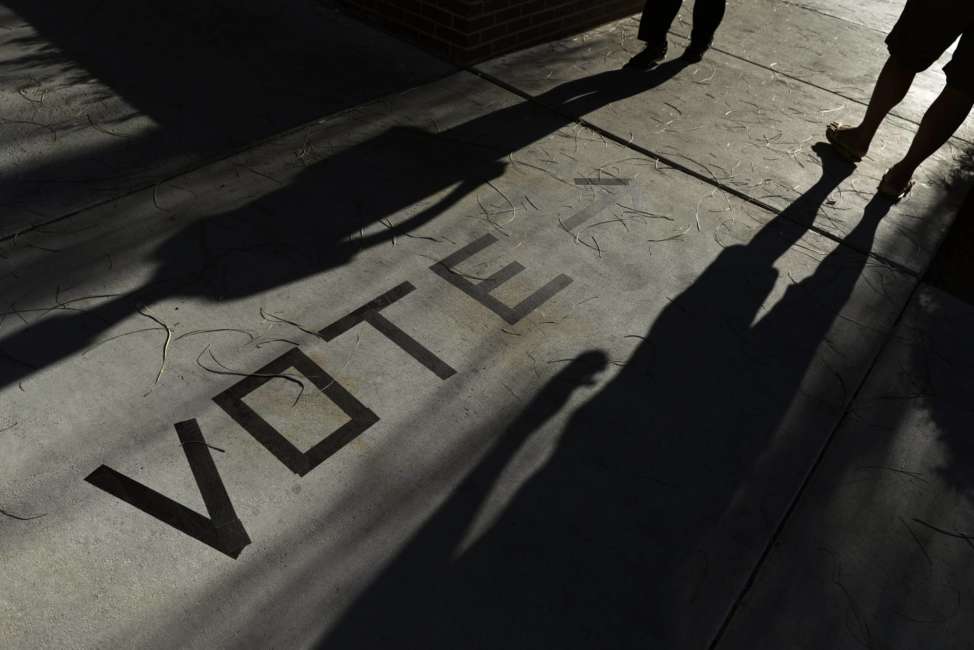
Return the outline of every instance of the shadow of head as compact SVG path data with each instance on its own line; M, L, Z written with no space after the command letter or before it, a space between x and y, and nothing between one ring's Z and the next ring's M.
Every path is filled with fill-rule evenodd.
M366 141L351 146L300 173L295 180L240 207L197 220L173 235L156 250L157 269L148 285L89 312L91 328L74 328L75 318L53 320L33 326L2 342L23 350L30 346L37 354L24 354L33 366L21 364L12 376L21 376L76 351L104 329L133 312L136 306L183 295L221 300L247 297L348 264L360 252L408 234L438 217L492 179L502 176L507 166L503 159L557 131L583 114L657 86L687 66L683 61L672 61L647 72L609 71L561 84L538 97L541 102L565 108L557 112L540 110L534 101L522 101L502 109L479 115L446 131L432 134L414 126L395 126ZM34 8L35 18L61 26L60 16ZM591 367L592 357L586 356L568 372ZM240 193L254 190L243 186Z
M597 383L597 376L608 367L608 358L603 351L589 351L579 355L553 377L550 383L573 386L590 386Z

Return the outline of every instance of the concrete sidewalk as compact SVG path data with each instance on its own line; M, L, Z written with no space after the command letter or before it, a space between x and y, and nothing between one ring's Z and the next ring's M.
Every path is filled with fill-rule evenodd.
M971 347L965 338L974 310L920 283L961 199L949 148L924 168L924 185L896 207L871 198L876 179L907 143L938 72L930 72L857 170L839 161L821 141L826 121L859 113L866 80L880 68L889 2L796 5L744 0L732 4L715 50L697 67L670 61L648 75L617 71L635 47L633 19L452 74L399 42L372 36L405 64L400 77L367 93L412 88L326 116L211 163L191 148L144 153L152 170L196 160L185 173L162 175L4 243L0 355L0 637L5 647L615 648L966 647L974 633L962 612L971 607L969 443ZM846 42L809 56L788 29ZM60 217L87 205L95 184L68 198Z
M454 68L340 14L331 1L283 0L273 3L233 0L134 3L117 0L47 3L24 0L6 0L0 4L0 192L0 237L9 236L160 182L326 115L449 74Z

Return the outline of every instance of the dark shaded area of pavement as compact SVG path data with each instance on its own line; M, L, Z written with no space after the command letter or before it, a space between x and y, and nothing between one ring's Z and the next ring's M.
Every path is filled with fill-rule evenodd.
M27 55L22 64L71 61L78 69L74 81L99 80L136 109L178 133L169 134L178 147L197 149L245 144L346 106L356 105L384 91L401 87L403 64L364 50L365 43L352 41L364 33L349 34L337 14L329 15L313 3L293 0L272 3L235 0L121 2L117 0L90 0L86 2L29 2L6 0L5 4L39 32L41 50Z
M920 287L884 349L801 499L756 577L754 585L736 613L719 648L723 650L749 650L753 648L865 648L966 650L974 637L974 621L963 613L972 611L974 560L970 547L974 496L974 438L974 413L970 398L974 391L974 346L969 335L974 325L974 309L930 287Z
M342 15L329 4L305 0L148 0L140 3L117 0L4 0L3 5L30 28L9 30L2 40L5 86L40 84L34 94L69 88L84 95L71 98L71 106L60 106L58 100L25 94L17 105L39 113L5 117L16 122L40 121L53 135L43 162L17 165L15 173L0 177L0 193L8 216L0 224L0 234L13 234L17 229L128 192L157 178L204 162L334 112L440 77L455 69L413 48ZM137 116L149 117L156 126L135 133L123 124ZM69 145L71 130L88 130L87 139ZM29 211L25 216L13 214L17 206ZM64 201L57 202L51 193L65 193Z
M937 254L933 260L925 278L927 282L974 306L974 188L967 191L966 196ZM974 172L974 148L969 148L961 159L957 175Z
M467 549L458 553L459 544L507 463L538 425L553 387L543 389L532 404L427 522L320 646L324 648L379 648L395 644L422 648L597 648L698 647L717 632L694 604L708 573L700 547L719 525L733 528L742 546L761 546L757 529L725 518L735 495L769 448L818 348L850 295L868 259L841 246L827 256L811 277L792 285L770 312L753 323L778 278L773 263L799 240L818 208L853 170L821 145L823 178L745 245L728 246L693 285L666 307L622 370L605 388L572 415L551 458L518 492L493 525ZM870 202L851 237L867 245L890 206L877 198Z
M969 192L966 199L949 231L945 240L925 279L931 284L970 304L974 304L974 192Z

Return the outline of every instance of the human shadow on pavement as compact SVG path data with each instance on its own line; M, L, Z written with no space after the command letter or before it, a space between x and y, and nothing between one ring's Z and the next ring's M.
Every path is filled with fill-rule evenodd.
M974 619L962 613L974 610L974 554L974 436L974 372L974 309L924 284L919 285L860 389L789 520L782 530L727 632L726 648L788 648L792 639L801 639L803 648L962 648L974 641Z
M487 530L460 553L458 548L501 470L523 443L520 430L506 433L327 634L317 646L324 649L401 647L430 648L683 648L688 637L711 639L713 619L727 611L727 584L717 588L726 598L702 614L703 593L712 589L701 566L701 546L719 531L736 530L738 555L730 561L753 566L771 532L739 521L741 507L732 508L795 398L818 348L850 297L868 258L840 245L824 257L812 276L791 285L779 302L755 322L779 275L773 264L803 237L825 199L853 170L824 151L822 178L745 244L727 246L693 284L663 310L625 366L598 393L571 415L547 463L525 482ZM878 199L871 201L850 237L868 244L890 205ZM795 487L813 461L813 454L791 469ZM533 402L527 412L543 407Z
M243 207L194 222L162 244L155 254L157 272L143 287L81 313L54 309L52 314L0 340L0 387L13 383L92 344L100 333L136 312L140 307L167 298L199 298L215 301L238 299L269 291L349 263L359 253L429 223L472 192L505 172L507 156L574 122L566 113L584 113L656 87L686 67L676 60L649 73L611 71L563 84L542 95L546 104L567 107L562 115L539 109L530 101L522 101L435 134L414 127L393 127L378 136L308 168L294 182ZM415 206L447 189L446 195L380 233L364 236L363 230L404 209Z

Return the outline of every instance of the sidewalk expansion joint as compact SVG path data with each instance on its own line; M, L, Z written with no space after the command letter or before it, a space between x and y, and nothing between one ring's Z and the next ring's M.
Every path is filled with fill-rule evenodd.
M783 211L742 191L724 184L711 175L707 175L664 155L634 143L588 121L544 104L528 93L472 66L467 66L464 70L482 79L537 105L544 110L556 113L634 152L664 164L756 207L774 215L778 215ZM883 255L851 246L841 238L818 226L798 223L798 225L835 243L839 246L845 247L876 261L894 270L914 278L920 278L919 273Z
M840 416L828 434L815 460L803 478L800 485L754 566L745 584L731 605L722 623L707 649L716 650L741 606L755 584L760 573L802 499L833 443L837 434L851 415L854 406L892 340L923 285L923 281L917 280L904 304L878 348L861 380L848 400Z
M864 107L868 107L868 102L848 96L840 92L776 69L772 67L716 47L711 46L711 50L745 63L768 71L774 74L845 100ZM919 122L900 114L894 109L888 114L914 127L919 127ZM949 140L970 145L974 145L972 141L955 134ZM670 31L670 35L689 43L689 39L683 35Z
M885 30L878 29L858 22L849 20L840 16L832 14L826 12L804 4L790 0L778 0L783 4L790 6L829 18L837 20L852 26L881 34L886 34Z

